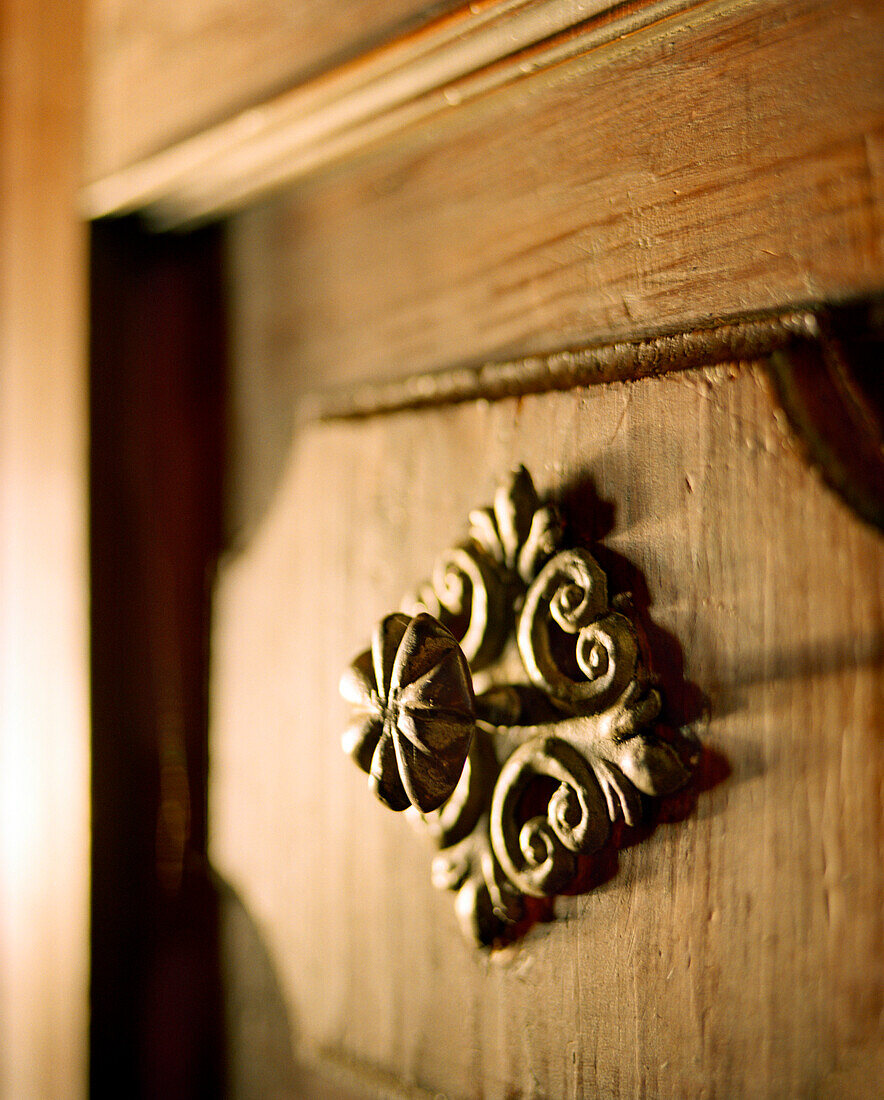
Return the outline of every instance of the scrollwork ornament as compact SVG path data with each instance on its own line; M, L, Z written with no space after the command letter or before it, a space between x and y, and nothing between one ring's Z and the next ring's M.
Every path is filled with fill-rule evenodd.
M557 554L543 569L529 589L518 626L518 645L529 679L538 687L546 691L556 705L571 712L598 712L616 701L636 674L639 653L635 630L627 617L609 608L605 575L593 557L585 550L572 550ZM573 653L579 675L575 678L564 671L553 655L550 636L554 629L576 636Z
M602 791L592 771L580 753L567 742L553 736L538 735L525 742L511 755L502 769L492 799L490 830L493 851L508 877L525 894L538 897L550 896L562 890L576 874L578 854L599 850L609 835L610 823ZM527 788L538 776L545 776L558 784L548 803L546 814L533 816L523 823L519 822L519 806Z
M513 628L516 613L529 586L547 559L555 552L561 539L562 525L555 505L540 503L532 479L525 468L520 466L496 492L493 506L471 512L469 538L441 554L435 563L431 581L420 586L416 593L403 603L403 610L413 615L425 610L445 624L457 638L471 669L476 672L496 662Z
M470 514L470 537L439 557L431 579L407 605L409 613L391 614L378 625L370 650L358 656L342 679L342 692L355 708L354 721L344 737L344 747L369 777L374 794L391 809L406 810L441 850L432 865L433 884L456 892L455 911L466 934L485 947L501 942L524 915L523 897L548 898L566 889L579 872L580 860L604 847L616 820L634 827L642 820L643 798L670 795L685 784L691 773L677 751L654 730L663 703L646 670L636 629L625 609L610 605L605 573L587 549L561 549L562 527L555 505L540 503L528 472L521 466L496 493L494 505ZM475 697L470 674L493 665L514 635L528 682L499 685Z

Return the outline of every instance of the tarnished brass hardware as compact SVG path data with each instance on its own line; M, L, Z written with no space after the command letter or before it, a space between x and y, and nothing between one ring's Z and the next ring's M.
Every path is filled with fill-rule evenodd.
M371 786L378 798L392 810L405 810L410 804L425 814L437 809L453 794L466 761L475 726L475 704L469 667L453 635L438 621L424 612L411 619L405 614L388 615L376 628L371 650L359 656L341 678L341 692L356 707L356 723L344 734L344 747L370 776Z
M690 771L679 752L654 729L662 699L646 670L637 633L626 604L611 606L605 573L587 549L562 547L562 525L556 506L539 502L530 474L521 467L497 493L492 507L471 513L469 538L440 557L432 578L400 612L386 617L376 628L371 648L358 656L342 677L341 692L354 707L354 721L343 737L344 748L369 776L372 789L388 808L409 811L442 849L432 864L433 883L456 892L456 913L465 932L483 946L500 943L523 916L525 897L548 897L564 891L579 872L578 858L598 852L608 839L613 821L636 825L642 820L642 796L667 796L686 784ZM471 673L493 667L514 635L527 679L525 683L490 686L475 695Z

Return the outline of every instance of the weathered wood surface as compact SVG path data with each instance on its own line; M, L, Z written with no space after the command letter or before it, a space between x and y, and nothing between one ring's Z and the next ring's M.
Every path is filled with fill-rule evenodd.
M157 0L94 0L89 4L87 134L86 179L100 177L255 104L289 86L365 50L456 4L456 0L355 0L340 6L312 0L281 4L274 0Z
M234 306L237 326L259 325L265 335L252 354L287 363L308 388L537 353L600 339L689 326L712 317L849 297L882 288L882 168L884 157L884 9L876 0L751 2L705 4L449 112L445 120L414 128L369 156L232 219L231 251L238 270Z
M757 372L746 365L303 428L296 436L265 521L238 558L227 563L218 588L213 645L213 852L218 868L238 890L264 937L288 1005L293 1033L309 1061L322 1051L449 1097L676 1097L867 1096L876 1093L884 1067L882 1036L884 886L881 735L884 716L884 544L817 482L782 435ZM462 527L468 508L486 503L502 475L519 461L531 467L541 491L558 495L617 586L633 589L650 633L652 655L665 674L678 670L707 697L709 719L698 728L704 744L728 762L685 821L659 825L648 840L619 854L619 873L593 894L557 901L555 922L535 927L520 945L488 960L462 941L449 898L430 885L427 848L404 820L380 808L338 745L347 710L336 694L339 671Z
M79 1097L86 1094L89 902L88 569L86 539L87 457L86 453L85 236L75 211L79 169L82 9L68 0L3 0L0 7L0 235L3 250L0 262L0 1095L21 1100Z

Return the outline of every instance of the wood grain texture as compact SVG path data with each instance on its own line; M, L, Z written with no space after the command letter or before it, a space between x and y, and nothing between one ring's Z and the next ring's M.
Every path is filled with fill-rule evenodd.
M184 5L173 0L93 0L89 5L89 93L87 102L86 179L97 178L191 134L378 43L455 4L457 0L359 0L338 6L312 0L281 4L274 0L192 0Z
M882 287L882 166L884 162L884 8L875 0L751 2L703 5L465 105L430 125L414 128L378 150L231 220L231 253L242 274L234 290L234 323L248 328L260 316L268 342L256 352L278 358L314 387L542 353L610 337L633 336L744 312L847 299Z
M89 896L88 566L86 552L85 235L74 210L78 179L82 64L81 5L63 0L4 0L0 5L0 239L3 248L0 263L0 1095L28 1100L86 1095Z
M674 1097L869 1096L884 1073L882 939L884 903L881 734L884 711L884 544L818 483L781 435L766 391L751 366L720 366L656 378L307 427L297 433L271 508L248 547L225 567L217 593L213 665L213 853L220 872L236 886L265 939L308 1062L322 1051L447 1097ZM555 923L534 928L522 945L487 959L461 940L450 900L429 883L429 851L405 821L378 806L338 744L347 713L337 694L337 677L382 614L392 609L518 461L530 466L541 491L559 496L617 587L636 591L658 668L676 668L709 699L703 743L726 759L731 772L702 793L686 821L660 825L644 843L620 852L618 875L592 894L557 901Z

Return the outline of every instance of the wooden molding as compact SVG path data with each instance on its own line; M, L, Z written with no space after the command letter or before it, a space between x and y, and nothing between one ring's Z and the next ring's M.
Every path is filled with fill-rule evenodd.
M864 520L884 530L884 405L878 371L882 342L881 299L873 299L829 310L800 310L723 322L711 327L560 351L553 354L417 374L402 379L369 381L306 395L300 406L304 419L332 420L349 419L474 400L491 400L641 378L726 363L758 363L786 427L801 454L829 486Z
M464 5L464 0L350 0L345 4L331 5L322 0L191 0L90 0L87 12L83 180L94 181L171 146L395 40Z
M303 399L300 410L304 419L347 419L480 399L489 400L639 378L729 362L759 361L800 341L816 340L819 334L818 316L811 310L799 310L726 322L685 332L663 333L636 340L611 342L560 351L547 355L416 374L401 379L373 380L313 393Z
M622 39L695 7L708 18L734 6L734 0L644 0L618 4L608 0L493 0L466 6L329 73L283 93L146 158L87 183L81 192L81 210L88 219L143 210L162 228L172 228L236 211L260 196L361 151L411 125L436 117L484 94L603 45L617 49Z

